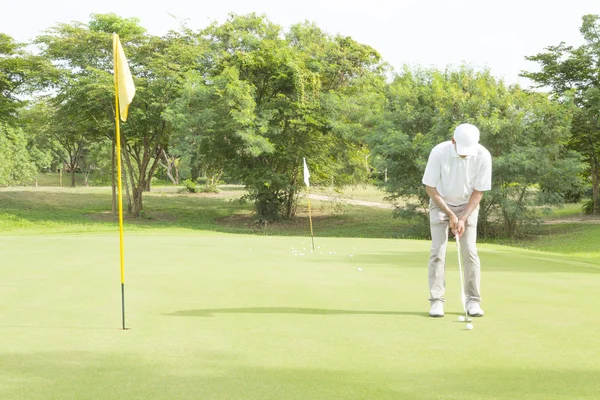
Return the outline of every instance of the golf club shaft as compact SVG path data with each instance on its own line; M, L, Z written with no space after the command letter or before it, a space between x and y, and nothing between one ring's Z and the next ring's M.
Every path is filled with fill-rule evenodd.
M458 236L455 236L457 249L460 279L461 289L461 298L463 309L467 318L468 318L466 307L466 306L463 277L462 266L461 250L459 238Z

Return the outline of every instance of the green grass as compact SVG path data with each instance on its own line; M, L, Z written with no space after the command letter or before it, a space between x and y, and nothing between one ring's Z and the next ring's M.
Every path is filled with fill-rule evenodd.
M427 318L426 264L428 241L317 238L317 251L310 253L307 238L155 232L125 234L127 331L121 330L118 242L117 235L38 235L4 236L0 242L0 259L7 260L0 271L0 331L0 398L7 399L258 399L590 399L600 391L599 332L594 299L600 282L600 268L598 260L577 260L482 244L480 251L484 266L484 318L474 320L475 330L467 331L456 319L460 312L456 254L449 248L447 316L441 319ZM300 249L304 256L293 255L292 248Z
M113 399L397 399L591 399L600 391L600 369L596 297L600 281L599 224L558 224L541 226L537 236L505 246L480 243L485 317L474 321L475 329L469 332L456 319L461 312L456 255L453 245L448 248L446 318L428 318L427 266L430 241L389 239L414 235L421 224L391 219L391 210L317 202L312 202L316 250L311 253L306 202L301 202L296 220L259 227L251 218L251 206L231 201L243 193L243 187L228 185L217 195L181 195L174 186L163 187L145 196L146 215L140 219L125 219L125 247L127 330L121 331L119 253L116 218L110 214L109 188L0 188L0 363L0 399L28 400Z
M306 199L301 203L298 210L298 218L274 224L260 225L253 221L251 204L240 204L236 201L244 192L242 186L224 185L219 194L202 195L178 194L176 187L160 188L144 195L145 215L139 219L126 218L125 225L131 231L154 229L209 231L236 233L259 233L267 235L304 235L310 230ZM12 234L98 232L114 231L117 217L111 213L111 193L109 188L18 188L0 189L0 231ZM330 202L313 201L313 226L317 236L398 237L410 235L411 223L391 218L391 210L387 210L357 206L343 205L343 215L332 213ZM408 226L408 232L401 229Z
M598 239L600 236L600 224L568 223L563 224L557 224L545 225L539 229L540 235L516 241L507 242L505 243L518 247L554 253L565 254L576 257L600 257L600 246L598 246Z
M542 214L541 217L547 219L558 219L570 217L579 217L583 216L582 212L582 208L585 202L579 203L573 203L565 204L559 207L552 207L550 214Z

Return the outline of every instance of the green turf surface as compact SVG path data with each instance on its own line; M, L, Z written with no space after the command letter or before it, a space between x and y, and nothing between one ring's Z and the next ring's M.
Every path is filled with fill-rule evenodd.
M125 234L127 331L121 331L118 235L94 234L1 236L0 246L0 399L316 399L592 399L600 393L600 354L597 292L600 285L600 260L481 244L485 317L474 320L475 330L467 332L457 318L461 310L456 255L451 245L448 254L447 317L438 320L427 317L427 271L428 242L374 239L316 238L317 251L310 253L308 238L153 232Z

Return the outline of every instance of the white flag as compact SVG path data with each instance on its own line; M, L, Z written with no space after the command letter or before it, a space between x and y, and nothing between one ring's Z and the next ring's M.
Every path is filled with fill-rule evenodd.
M307 187L310 187L309 181L310 175L306 162L305 158L303 158L304 174L304 181Z

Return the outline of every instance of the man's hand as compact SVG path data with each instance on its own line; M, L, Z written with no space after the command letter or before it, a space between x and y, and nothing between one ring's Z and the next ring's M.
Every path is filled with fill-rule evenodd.
M456 234L456 230L459 223L459 220L457 216L451 211L446 215L448 215L449 225L451 231L455 234Z
M439 193L435 187L426 186L426 191L429 196L433 201L448 217L449 222L449 226L453 233L455 233L456 228L458 224L458 217L452 212L448 206L444 201Z
M460 238L465 231L465 223L466 221L462 217L457 219L457 223L454 230L453 228L453 231L454 235Z

